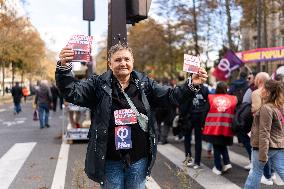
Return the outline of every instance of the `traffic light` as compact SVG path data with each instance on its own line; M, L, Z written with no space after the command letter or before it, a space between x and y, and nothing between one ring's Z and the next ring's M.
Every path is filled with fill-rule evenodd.
M96 20L95 19L95 9L94 11L95 4L94 0L83 0L83 20L92 21Z
M126 0L126 20L127 24L133 24L137 23L142 20L147 18L148 16L148 12L150 7L151 1L152 0Z

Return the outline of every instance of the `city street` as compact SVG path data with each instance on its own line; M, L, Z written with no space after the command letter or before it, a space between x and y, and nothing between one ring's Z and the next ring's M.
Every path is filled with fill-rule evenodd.
M12 104L0 105L0 143L0 178L1 182L0 189L40 189L49 188L58 189L63 187L67 189L90 188L99 188L97 185L89 180L84 173L84 160L87 144L86 142L76 142L72 144L62 144L61 136L63 119L62 111L56 112L51 112L50 121L51 128L39 129L39 123L32 120L32 106L30 102L23 104L23 111L18 115L13 115L13 108ZM233 165L233 169L221 176L214 175L211 170L213 166L213 159L208 158L206 151L203 151L202 162L203 162L202 169L197 171L184 167L182 163L184 159L183 148L183 143L175 142L170 135L170 144L163 145L159 145L157 159L152 174L147 183L147 188L152 189L183 189L187 189L191 188L196 189L210 188L229 189L239 189L243 187L248 172L241 167L248 163L244 149L236 144L230 148L230 157ZM262 185L261 189L283 188L283 186L266 186Z

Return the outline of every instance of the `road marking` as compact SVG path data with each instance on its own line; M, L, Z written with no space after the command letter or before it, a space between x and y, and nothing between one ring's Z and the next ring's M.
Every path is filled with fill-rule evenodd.
M64 189L65 183L66 172L67 168L68 158L70 146L69 144L62 143L61 146L60 150L56 167L55 173L54 175L52 184L51 189Z
M8 151L1 157L0 162L0 179L1 183L0 185L0 189L5 189L9 188L10 185L14 179L24 163L28 157L35 146L36 144L35 142L32 142L28 143L17 143L11 147L9 151Z
M15 118L14 121L6 121L1 124L6 125L8 126L6 127L10 127L14 125L19 125L25 123L25 121L28 119L24 117L18 117L20 118Z
M230 146L228 149L228 151L230 159L230 161L234 164L238 165L238 166L242 167L242 168L250 163L249 158L234 152L230 150ZM284 183L280 177L276 172L275 175L276 173L276 177L275 184L283 187ZM202 143L202 149L206 151L208 150L207 148L207 144L209 143L203 142ZM194 145L195 141L195 140L193 140L192 142ZM236 141L234 141L234 143L239 143ZM193 137L194 139L194 136Z
M152 177L148 177L146 183L146 185L147 189L161 189L161 188L158 184Z
M165 144L167 145L159 145L158 148L158 152L160 153L168 159L178 167L183 170L186 170L187 174L202 186L207 189L214 189L218 188L227 189L241 189L239 186L233 183L224 177L222 176L214 175L216 174L212 173L212 170L207 167L203 164L201 164L202 168L203 169L197 170L189 169L185 169L185 167L182 162L184 160L182 159L184 156L184 152L182 151L170 144Z
M8 110L5 109L0 109L0 112L4 112Z
M26 121L28 119L25 117L19 117L15 118L15 121Z
M9 121L1 123L4 125L7 125L7 127L10 127L14 125L17 125L25 123L25 121L21 120L17 120L19 121Z

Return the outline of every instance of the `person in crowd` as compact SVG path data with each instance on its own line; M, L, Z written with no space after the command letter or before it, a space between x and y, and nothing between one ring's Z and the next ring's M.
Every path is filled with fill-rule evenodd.
M207 158L210 158L208 159L212 158L213 154L212 156L213 152L212 154L213 150L213 145L210 143L208 143L206 144L207 148ZM216 82L212 83L209 83L208 86L209 94L215 94L216 92Z
M26 103L26 100L27 98L30 94L29 90L25 85L22 89L22 93L24 98L24 102Z
M278 74L275 76L275 80L278 81L284 82L284 74Z
M257 88L256 90L252 92L251 99L252 97L252 103L251 110L254 115L261 107L263 103L262 102L261 93L263 89L265 82L270 79L270 77L268 73L264 72L261 72L257 74L255 78L255 85ZM275 174L272 174L273 170L272 172L269 161L264 167L264 174L261 179L261 183L268 185L273 185L273 181L272 178L275 178Z
M245 184L244 189L260 189L260 183L264 168L264 167L269 161L274 170L278 173L282 180L284 180L284 84L281 82L273 80L267 80L261 90L261 97L263 101L263 104L259 110L255 113L254 120L251 133L251 143L253 148L252 155L252 162L253 164L248 176Z
M256 85L255 84L255 78L257 74L257 72L253 72L249 73L249 74L247 78L248 84L249 85L246 91L245 92L244 97L243 95L242 103L246 102L251 104L252 103L251 96L252 92L257 89Z
M22 111L21 106L22 90L22 89L19 84L19 82L17 82L16 81L15 86L12 87L11 93L13 97L14 107L14 113L15 115L20 113Z
M233 144L233 137L234 135L231 127L232 121L237 103L237 99L236 96L227 94L227 84L224 82L218 82L216 89L216 94L209 94L208 97L210 108L205 121L205 126L203 131L203 135L204 140L213 144L214 158L214 166L212 170L214 174L220 175L225 172L232 168L228 152L227 146ZM221 155L223 158L224 166L222 166L221 161Z
M57 87L53 81L51 87L52 88L50 88L52 96L52 102L53 106L52 109L55 113L57 109L57 102L59 95L59 91Z
M5 89L5 93L8 94L9 93L9 89L6 85Z
M85 108L83 108L79 106L75 105L71 103L66 102L65 104L68 111L69 117L69 121L71 125L72 128L80 128L81 126L80 122L81 118L81 115Z
M48 81L46 80L42 80L39 87L37 91L36 90L35 105L37 106L39 113L40 130L41 129L45 128L44 127L48 128L50 127L49 122L49 112L50 108L52 105L52 95L50 89L50 88L48 85Z
M79 81L75 80L71 73L71 66L70 61L72 61L74 52L71 48L64 47L60 53L60 60L57 65L56 76L57 85L60 91L68 102L91 109L92 121L89 136L90 138L86 154L85 171L89 178L100 183L101 188L114 189L114 188L129 189L139 189L145 188L146 175L150 174L156 155L156 143L153 118L150 111L160 106L178 105L187 99L192 99L194 95L199 89L199 85L205 82L208 76L204 68L200 68L198 74L194 74L183 86L173 88L159 85L158 83L141 73L133 70L134 62L133 54L131 48L124 44L119 43L110 48L108 58L108 63L110 70L99 76L93 76L85 81Z
M258 111L262 105L261 93L262 89L263 88L266 81L269 80L270 77L268 73L264 72L261 72L256 75L254 83L255 83L256 90L252 92L251 99L252 103L252 107L251 109L252 113L254 113Z
M179 142L180 142L184 141L184 134L182 130L184 130L181 128L184 128L184 124L181 116L180 115L181 111L180 113L179 107L175 107L175 116L173 122L172 132L174 136L174 141ZM180 72L177 77L177 81L175 86L174 84L173 87L178 86L184 84L185 80L185 76L184 73ZM175 124L174 122L175 120Z
M158 137L159 144L167 144L168 142L167 138L175 115L175 110L174 112L175 108L170 106L168 107L161 107L156 109L155 112L158 130L158 134L159 138Z
M239 77L240 78L232 82L230 86L228 94L236 96L238 101L238 105L242 103L243 97L245 93L248 88L247 73L245 72L240 72Z
M157 135L159 143L160 144L167 144L168 142L167 138L175 115L174 109L175 111L175 107L169 106L167 107L159 107L155 109L155 115L157 123ZM165 85L170 86L170 81L167 77L160 82L161 85Z
M208 88L203 85L202 84L200 89L196 94L193 100L187 103L183 103L180 107L181 115L180 115L184 120L183 119L184 124L187 128L184 129L184 134L185 138L184 142L185 152L185 157L186 157L183 163L187 166L194 168L192 169L196 169L200 168L201 159L202 145L202 129L203 129L206 116L209 110L208 96L209 92ZM191 148L192 130L194 130L195 146L195 151L194 162L192 157Z
M252 118L251 121L243 120L243 123L247 125L244 126L245 130L241 128L237 134L237 136L239 140L244 146L248 154L248 155L250 162L248 165L247 165L243 167L247 170L249 170L251 169L251 151L250 138L248 135L248 134L250 131L251 126ZM243 97L242 104L245 106L244 104L249 104L248 108L251 108L252 99L251 96L253 91L256 90L256 86L254 83L257 72L250 72L247 78L249 86L245 93ZM242 119L246 119L246 117L241 117ZM250 116L251 117L253 115L250 115ZM250 112L250 110L248 111ZM252 113L248 113L250 114ZM242 110L243 112L243 109Z

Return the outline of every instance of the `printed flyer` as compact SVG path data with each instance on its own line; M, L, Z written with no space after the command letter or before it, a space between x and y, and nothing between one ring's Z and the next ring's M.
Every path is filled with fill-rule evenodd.
M183 71L191 73L197 73L199 69L201 64L200 62L200 58L198 57L186 54L184 54L184 58Z
M74 57L72 61L77 62L90 62L92 42L93 42L93 36L77 35L72 35L66 46L72 48L74 51Z

